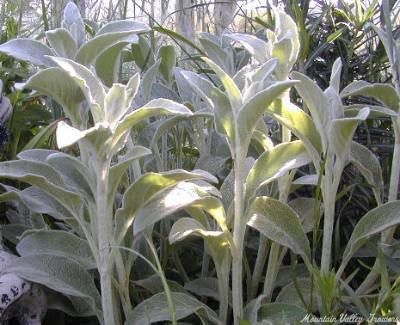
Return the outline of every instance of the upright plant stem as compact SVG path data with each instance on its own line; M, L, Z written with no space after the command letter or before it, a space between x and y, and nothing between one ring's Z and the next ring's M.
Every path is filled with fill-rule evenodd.
M235 247L235 252L232 257L232 297L234 320L234 324L238 325L242 318L243 304L242 270L243 248L246 227L246 223L244 219L243 212L244 184L244 175L245 159L240 152L237 152L234 169L235 176L234 191L234 224L233 239Z
M100 275L100 280L104 325L117 325L115 310L115 303L113 294L112 279L111 273L112 267L110 259L110 255L111 251L110 247L112 236L112 211L108 201L109 168L109 162L106 158L105 161L101 161L97 163L97 178L96 193L97 225L97 231L99 250L99 263L98 267Z

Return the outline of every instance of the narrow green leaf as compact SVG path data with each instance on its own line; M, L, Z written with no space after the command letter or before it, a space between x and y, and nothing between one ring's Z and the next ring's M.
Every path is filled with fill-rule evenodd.
M95 62L95 68L97 76L100 78L107 87L112 87L113 83L118 81L120 66L121 51L127 46L128 42L121 42L112 46L111 46L105 50L100 54L98 56Z
M395 89L392 85L388 84L382 84L376 83L372 84L365 81L355 81L343 89L341 93L340 92L341 97L358 96L365 96L374 98L382 103L396 112L400 111L399 110L399 103L400 99Z
M275 83L249 100L249 102L245 103L238 113L236 121L236 126L240 141L240 146L246 151L249 144L254 130L257 124L257 121L260 119L264 112L266 112L271 103L275 100L285 91L297 82L294 81L284 81Z
M258 158L247 176L246 185L246 197L249 198L256 194L257 189L261 186L266 184L280 177L290 170L303 166L311 162L311 159L304 145L301 141L292 141L294 142L283 143L264 153Z
M158 56L161 60L160 66L159 68L161 73L165 80L169 83L172 81L173 71L173 70L176 65L176 61L177 57L176 56L175 47L171 45L165 45L167 46L163 46L159 49Z
M201 44L209 59L213 61L217 65L225 71L228 75L232 75L234 73L233 62L232 57L228 55L228 53L218 44L214 42L209 40L208 38L200 37L199 41Z
M171 321L171 316L168 307L166 293L159 293L144 301L137 306L135 308L128 316L125 325L148 325L152 323L163 321ZM214 311L204 304L189 294L176 292L172 292L172 298L174 302L176 310L176 319L179 320L184 318L192 314L196 313L199 317L207 319L213 323L218 325L218 318Z
M64 257L76 262L86 269L94 269L96 266L93 256L87 241L84 240L68 232L57 230L41 230L29 234L23 237L16 247L18 253L22 256L32 256L44 254L48 255Z
M339 275L342 272L354 253L366 243L371 236L378 234L390 227L394 226L400 223L400 201L392 201L371 210L365 214L357 224L353 231L344 251L343 256L342 263L338 272Z
M289 248L295 253L301 255L306 262L310 262L310 248L308 240L304 230L301 224L299 216L287 205L277 200L266 197L257 197L250 206L247 215L248 220L247 224L251 227L256 229L265 236L281 245Z
M349 159L352 164L354 164L372 188L376 200L378 204L381 203L383 195L384 185L382 170L380 163L377 157L366 147L358 143L353 141L351 145Z
M354 133L360 121L365 120L368 116L369 112L369 108L366 107L360 111L356 117L352 118L347 118L335 119L330 122L328 127L327 134L329 140L330 148L336 154L337 158L342 160L343 164L345 162L348 156Z
M187 71L180 72L190 85L196 92L212 109L215 115L214 121L217 132L226 136L231 144L234 144L235 135L234 118L231 105L226 95L217 88L209 81L195 73Z
M309 110L317 129L324 143L326 144L327 139L324 130L326 130L329 120L334 117L331 117L329 106L329 103L325 95L321 89L309 78L303 74L297 72L293 72L291 76L295 79L300 80L300 83L296 84L295 87L301 97Z
M62 27L69 31L73 38L75 42L77 47L80 47L84 43L85 39L85 24L83 20L79 9L75 3L70 1L65 7L63 14Z
M19 38L17 39L13 39L7 42L0 45L0 52L8 55L22 61L26 61L35 65L50 67L55 66L54 62L53 62L47 57L54 55L51 49L42 43L38 41L24 38Z
M234 112L237 112L242 105L242 96L240 91L235 83L231 77L226 73L215 63L209 59L205 57L201 58L212 68L221 81L224 87L231 105Z
M176 40L184 42L184 43L189 45L193 48L197 50L200 54L205 55L201 48L200 48L193 42L184 36L174 31L160 26L155 26L157 27L152 28L157 32L167 35L173 39Z
M135 146L127 152L123 157L120 157L118 163L114 165L110 168L110 185L109 190L110 200L113 200L116 192L120 183L121 178L126 171L132 164L133 161L144 157L150 155L152 151L142 146Z
M67 58L73 60L77 52L77 45L75 41L67 29L62 28L58 28L53 30L46 32L46 37L50 45L56 54L61 57Z

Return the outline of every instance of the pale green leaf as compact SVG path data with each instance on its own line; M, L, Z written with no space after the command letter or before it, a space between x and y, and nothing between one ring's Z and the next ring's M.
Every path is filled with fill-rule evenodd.
M30 233L22 238L22 239L18 244L16 248L20 256L28 256L45 254L48 255L64 257L76 262L86 269L94 269L96 266L93 256L87 241L84 240L68 232L59 230L41 230Z
M80 297L87 299L91 304L93 309L101 310L101 299L92 277L88 272L77 263L64 257L40 254L21 257L12 262L3 272L13 273L29 281L41 284L61 293L68 295Z
M257 197L250 206L247 215L248 220L247 224L251 227L254 228L271 240L283 246L290 248L293 252L302 256L306 262L309 262L310 254L310 248L308 240L304 230L301 224L299 216L287 205L277 200L267 197Z
M151 31L150 30L149 26L143 23L138 22L130 20L116 20L118 21L113 21L108 23L101 28L99 30L96 34L96 36L97 36L109 33L129 32L133 32L138 34L143 33Z
M316 217L318 221L323 211L322 206L322 202L314 198L303 197L299 197L288 202L288 204L297 214L300 218L304 229L306 233L312 231L314 226L314 218ZM315 212L317 214L315 217Z
M160 98L151 101L145 105L138 109L128 114L119 122L115 131L115 141L119 141L126 133L128 131L137 124L143 121L148 118L160 115L191 115L192 113L187 107L183 105L167 99Z
M180 72L190 85L196 92L212 109L215 115L214 121L217 132L228 137L230 143L234 143L235 136L234 119L232 108L227 96L217 88L209 81L195 73L187 71Z
M52 154L47 157L46 162L59 172L63 177L65 183L79 193L90 199L94 199L95 188L94 181L91 180L90 176L91 174L89 170L79 159L61 152L57 152Z
M364 215L355 227L343 253L342 263L338 272L340 275L351 258L368 240L372 236L400 223L400 201L392 201L377 207L377 208L371 210Z
M135 74L130 80L127 86L121 84L115 83L112 86L108 91L104 99L104 103L105 119L108 123L113 124L117 123L128 111L131 107L132 101L136 93L139 86L140 77L139 74Z
M351 144L349 159L352 164L354 164L372 188L376 200L378 204L381 203L383 195L384 184L381 165L377 157L366 147L358 143L353 141Z
M261 322L264 321L269 321L274 324L285 324L299 322L304 318L307 313L306 309L295 305L283 303L269 303L262 305L258 312L258 318Z
M206 176L203 173L189 172L182 170L173 170L162 173L148 173L142 176L135 182L128 187L124 194L121 208L117 210L115 217L120 226L118 236L123 237L134 218L137 211L154 197L159 192L176 185L180 182L204 178Z
M189 291L199 296L210 297L218 301L220 299L218 290L215 289L218 288L218 279L213 277L208 277L206 278L198 278L188 282L186 282L184 286L185 290ZM229 298L231 297L231 293L228 293Z
M171 321L171 316L168 307L166 293L161 293L154 295L150 298L145 300L135 307L133 311L127 316L127 320L125 321L125 325L148 325L152 323L163 321ZM203 319L207 319L213 323L218 325L218 318L214 311L204 304L189 294L176 292L172 292L172 297L176 310L176 319L179 320L195 313Z
M330 87L332 87L336 93L339 93L340 89L340 80L342 68L342 63L340 57L336 59L332 67L332 70L330 80Z
M328 127L327 134L329 140L330 148L336 155L337 159L340 159L344 164L348 156L354 133L360 121L365 120L368 116L369 112L369 108L365 107L367 108L362 109L356 117L352 118L347 118L335 119L330 122Z
M59 68L49 68L41 71L30 78L24 86L38 91L45 95L52 97L57 102L61 105L65 114L71 121L74 127L82 127L84 122L87 118L87 113L80 104L85 99L84 95L79 87L69 76L67 72Z
M172 81L173 71L173 70L176 65L176 61L177 57L176 56L175 47L171 45L167 45L163 46L159 49L158 56L161 60L159 69L161 73L165 80L169 83Z
M78 47L84 43L85 39L85 24L80 13L79 9L73 1L69 1L66 6L64 10L62 23L62 27L68 30L72 36L75 42Z
M303 100L312 117L316 127L325 145L327 140L326 138L325 131L329 122L331 116L330 115L329 103L325 95L321 89L309 78L303 74L297 72L293 72L291 76L295 79L300 80L300 82L294 86Z
M100 54L98 56L95 62L95 68L97 76L101 79L106 86L111 87L113 83L118 81L119 74L120 70L120 65L121 51L127 46L128 42L121 42L110 47L105 50Z
M253 35L237 33L230 34L225 35L235 41L240 42L244 47L258 62L258 63L262 64L268 60L269 56L269 51L267 43Z
M37 187L31 186L18 193L19 196L23 201L29 208L32 213L36 213L47 214L53 217L58 220L65 220L74 217L73 214L53 197Z
M135 101L140 105L144 104L147 102L151 99L152 90L154 85L156 82L159 73L160 63L161 65L161 60L157 60L143 75L142 80L140 84L138 95L139 99Z
M242 150L246 150L249 144L254 130L257 124L257 122L267 110L271 103L275 100L285 91L297 82L293 81L284 81L275 83L266 89L262 91L252 98L240 108L240 110L238 113L236 121L236 127L239 134L240 143Z
M283 143L268 151L265 151L256 161L253 167L248 174L246 182L246 197L249 198L256 194L257 189L261 186L266 184L280 177L291 170L305 165L311 162L311 159L304 145L301 141L292 141L294 142Z
M276 299L276 303L285 303L297 306L301 308L305 308L304 304L299 296L298 291L299 290L306 304L309 305L311 301L311 297L313 297L313 301L314 305L313 311L319 310L318 306L321 306L321 297L317 290L312 290L313 286L311 280L307 278L298 278L296 282L297 289L293 281L289 284L282 288Z
M82 45L78 50L76 57L76 61L81 64L87 67L94 63L97 58L106 50L120 43L124 43L125 45L131 43L138 43L139 40L137 34L136 36L136 31L131 31L127 31L115 32L110 33L98 34L93 38Z
M212 68L221 81L231 105L232 108L235 114L238 111L242 104L242 96L240 91L232 78L226 73L215 63L209 59L204 57L202 59Z
M126 170L131 166L133 161L144 157L150 155L152 151L142 146L135 146L129 150L123 157L120 157L118 163L114 165L110 168L110 175L109 177L110 181L109 194L111 199L114 199L114 196L120 184L121 179Z
M30 160L34 161L45 162L48 157L53 154L58 153L60 152L56 150L42 149L30 149L21 152L17 154L17 158L21 160Z
M318 130L312 119L302 110L296 106L290 103L282 103L282 105L278 104L269 106L266 111L266 114L274 118L288 128L301 140L302 140L314 162L315 163L319 162L321 153L322 151L321 138Z
M73 38L67 29L61 28L56 29L52 30L46 32L46 37L49 43L53 50L58 56L74 60L77 50L77 46Z
M206 38L200 36L199 41L210 60L211 60L217 65L225 71L228 75L232 75L234 72L233 64L232 59L224 49L218 44Z
M187 182L180 182L177 185L155 194L151 201L137 211L137 212L133 227L135 235L152 226L163 218L170 215L175 212L188 207L201 208L205 210L215 218L222 230L226 230L226 218L224 209L221 202L216 198L208 196L208 193L195 184Z
M371 97L379 101L389 108L397 112L399 111L399 103L400 99L394 87L389 84L382 84L376 83L372 84L365 81L357 81L353 82L343 89L341 93L340 92L341 97L358 96L362 96Z
M13 39L7 42L0 45L0 53L3 53L22 61L26 61L35 65L50 67L55 66L54 62L53 62L47 57L54 54L51 49L44 44L38 41L24 38L19 38L17 39Z
M34 161L18 160L14 161L0 162L0 177L3 177L11 179L16 179L36 186L46 193L54 198L66 208L71 211L77 211L81 205L81 199L79 195L68 190L60 174L48 164Z
M68 59L52 57L51 59L59 65L73 80L81 89L85 96L90 106L91 112L93 116L95 123L99 122L104 120L104 113L102 109L104 103L104 99L106 95L105 90L100 80L89 69L82 65L74 61Z

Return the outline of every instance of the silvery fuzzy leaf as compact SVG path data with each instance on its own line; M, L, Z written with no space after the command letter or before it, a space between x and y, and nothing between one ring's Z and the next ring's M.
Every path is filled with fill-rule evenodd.
M69 1L66 6L64 10L62 23L62 27L69 31L73 38L75 42L77 47L80 47L84 43L85 35L85 25L78 8L73 1Z

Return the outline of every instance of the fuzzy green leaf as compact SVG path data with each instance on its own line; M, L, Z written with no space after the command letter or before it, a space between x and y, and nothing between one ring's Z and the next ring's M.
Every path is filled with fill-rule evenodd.
M381 165L377 157L366 147L358 143L353 141L351 145L349 159L352 164L354 164L372 188L376 200L378 204L381 202L383 195L384 184Z
M99 122L104 120L104 113L102 109L104 103L104 99L106 95L105 90L100 80L89 69L82 65L74 61L68 59L52 57L52 60L58 64L72 79L81 89L85 96L90 106L91 112L93 116L95 123Z
M84 298L90 301L93 309L101 310L101 298L92 278L86 270L77 263L64 257L45 255L32 255L19 258L12 262L3 272L15 273L26 280L41 284L61 293L68 295L80 297Z
M268 151L265 151L256 161L253 167L248 174L246 182L246 195L248 198L254 195L259 187L268 183L280 177L290 170L303 166L311 162L311 160L304 145L301 141L292 141L294 142L283 143Z
M242 97L241 93L239 89L232 78L215 63L209 59L204 57L202 59L212 68L221 81L225 89L225 91L229 100L231 104L231 106L234 112L238 111L242 104Z
M78 263L86 269L92 269L96 268L94 259L87 241L84 240L68 232L57 230L41 230L29 234L23 237L16 247L18 253L22 256L40 255L42 254L65 257Z
M50 67L55 66L54 62L53 62L47 57L54 55L51 49L42 43L38 41L24 38L19 38L17 39L13 39L7 42L0 45L0 52L8 55L22 61L26 61L35 65Z
M241 107L236 120L236 127L239 134L240 144L243 150L247 150L249 144L254 130L256 126L258 121L267 109L271 103L275 100L285 91L297 82L293 81L285 81L283 82L278 82L274 84L266 89L262 91L252 98L246 103Z
M41 71L30 78L26 83L25 87L33 89L53 98L57 102L61 105L65 114L71 121L74 126L77 127L83 126L82 124L86 117L87 112L84 111L81 103L85 98L83 93L79 87L69 76L67 72L59 68L49 68Z
M343 253L342 263L338 272L340 274L351 258L357 251L360 248L366 243L371 236L378 234L390 227L400 224L400 201L392 201L377 207L377 208L371 210L362 217L355 227Z
M171 316L168 307L166 293L159 293L144 301L137 305L134 309L128 316L125 325L148 325L152 323L163 321L171 321ZM172 292L172 297L176 310L176 319L179 320L195 313L203 319L209 319L213 324L218 324L217 316L213 310L189 294L176 292Z
M399 103L400 99L394 87L389 84L380 84L378 83L372 84L365 81L355 81L343 89L341 93L340 92L341 97L358 96L365 96L375 98L389 108L397 112L399 111Z
M277 200L267 197L257 197L250 206L247 214L248 220L247 224L251 227L256 229L265 236L283 246L290 248L293 252L302 256L307 261L309 261L310 255L310 248L308 240L304 230L301 224L299 216L287 205Z
M187 71L180 72L190 85L196 92L212 109L215 115L214 123L217 131L228 138L230 143L234 143L235 136L234 119L231 105L227 96L216 87L209 81L195 73Z
M52 48L57 55L58 56L74 60L77 50L77 46L73 38L67 29L59 28L46 32L46 36L49 43Z
M268 60L269 56L268 44L264 41L252 35L246 34L236 33L225 35L235 41L240 42L244 47L258 62L258 63L262 64Z

